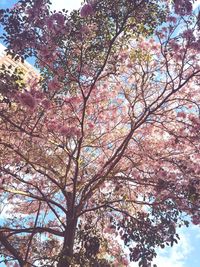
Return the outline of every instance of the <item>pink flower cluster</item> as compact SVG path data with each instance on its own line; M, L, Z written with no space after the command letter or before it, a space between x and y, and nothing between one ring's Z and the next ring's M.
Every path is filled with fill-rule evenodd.
M43 99L41 103L43 107L47 109L50 108L51 104L51 101L47 99Z
M25 93L22 93L19 95L19 99L22 104L30 108L30 109L34 109L36 106L36 99L28 92L23 92Z
M61 82L59 82L57 77L54 78L48 82L48 89L51 91L58 91L62 86Z
M182 118L186 118L186 113L182 111L181 111L177 113L177 117Z
M191 0L176 0L174 1L175 5L175 13L182 15L187 15L191 14L193 7L192 9L192 5Z
M63 14L59 13L55 13L53 14L47 18L46 23L47 26L50 31L52 32L52 31L57 34L59 33L63 33L66 32L65 25L66 27L65 22L65 16Z
M195 225L199 225L200 223L200 219L199 215L196 215L196 214L192 216L192 223Z
M183 37L186 38L186 39L192 41L190 40L195 41L195 39L194 35L193 30L189 29L187 31L186 29L183 33Z
M62 125L58 123L55 121L50 121L47 125L49 131L52 132L56 132L63 136L68 137L66 138L76 137L74 136L79 137L80 137L81 133L81 132L78 128L74 126Z
M70 127L62 126L59 130L60 134L69 138L72 137L76 137L74 136L79 137L80 137L81 133L80 130L75 127Z
M94 14L94 10L92 5L90 4L85 4L81 9L80 13L81 17L88 17L86 16L93 15Z
M167 18L168 22L174 23L174 25L177 21L176 17L172 16L170 16Z

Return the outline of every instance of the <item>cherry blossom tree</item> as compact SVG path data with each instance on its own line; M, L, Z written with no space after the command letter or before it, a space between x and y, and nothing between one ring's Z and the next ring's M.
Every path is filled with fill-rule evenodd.
M199 53L200 49L199 30L199 19L192 11L192 1L174 1L173 5L167 1L121 0L86 1L80 10L71 13L50 11L48 0L27 1L21 0L13 9L0 11L2 24L6 32L3 37L13 58L26 58L33 55L41 72L41 76L23 83L23 76L13 71L12 67L3 66L1 71L0 134L0 179L1 201L7 211L7 216L0 223L0 245L2 260L8 266L105 266L129 266L130 261L139 262L139 266L148 267L156 254L155 248L176 244L179 238L175 230L183 225L188 226L188 214L193 224L200 224L200 134Z

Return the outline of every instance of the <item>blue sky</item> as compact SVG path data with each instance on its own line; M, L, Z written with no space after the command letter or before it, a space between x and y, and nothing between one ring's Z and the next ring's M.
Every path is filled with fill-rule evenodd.
M158 250L158 257L154 262L160 267L200 267L200 250L199 252L200 244L200 227L196 226L192 226L189 228L180 228L179 233L181 239L177 245L172 248L168 248L163 250ZM60 10L63 8L70 10L74 9L78 9L81 5L82 0L52 0L52 9ZM0 8L7 8L13 6L13 4L17 2L16 0L0 0ZM197 0L195 4L194 8L200 7L200 0ZM0 221L6 215L4 211L4 214L0 214ZM134 264L130 264L130 267L137 267L137 264L133 263ZM0 267L6 266L1 264L0 264Z
M82 0L51 0L52 4L52 9L61 10L63 8L65 8L69 10L76 9L77 9L81 6ZM16 0L0 0L0 8L8 8L12 6L18 1Z

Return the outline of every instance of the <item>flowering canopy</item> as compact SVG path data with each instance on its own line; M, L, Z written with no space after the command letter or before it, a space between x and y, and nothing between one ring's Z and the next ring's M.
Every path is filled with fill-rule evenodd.
M146 267L156 255L155 248L177 243L176 227L189 223L183 217L188 214L194 224L200 224L200 197L199 106L200 102L199 85L200 68L199 63L199 24L198 17L191 13L191 1L174 1L175 14L167 1L112 0L87 1L79 11L73 11L69 16L67 12L51 12L47 0L27 1L21 0L13 9L1 12L1 21L7 33L4 36L10 54L26 58L32 55L36 58L36 65L41 71L41 79L32 79L27 83L20 85L14 82L20 78L4 68L2 72L0 114L0 180L1 200L15 216L9 217L0 225L0 244L3 261L12 266L129 266L129 261L138 261L140 266ZM125 251L122 244L128 246Z

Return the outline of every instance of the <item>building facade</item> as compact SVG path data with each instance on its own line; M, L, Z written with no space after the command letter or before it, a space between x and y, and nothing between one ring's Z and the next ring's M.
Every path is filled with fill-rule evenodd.
M11 56L6 54L6 47L4 46L0 43L0 68L4 65L8 67L9 66L11 65L14 68L12 69L19 68L19 70L23 72L24 78L24 80L27 80L31 78L39 78L39 74L37 70L30 64L26 61L23 63L19 60L13 60Z

